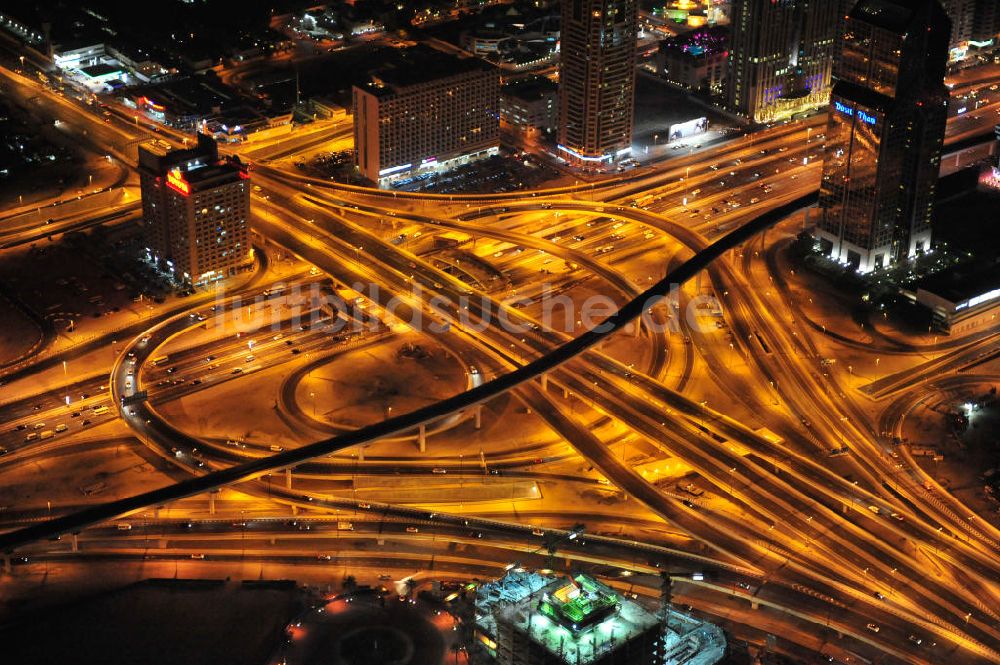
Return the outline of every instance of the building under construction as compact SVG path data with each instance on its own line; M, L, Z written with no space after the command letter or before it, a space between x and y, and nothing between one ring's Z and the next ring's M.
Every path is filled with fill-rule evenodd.
M587 575L562 576L512 570L500 579L480 586L476 600L476 629L478 641L498 665L712 665L724 655L725 641L721 630L714 626L663 608L650 609Z

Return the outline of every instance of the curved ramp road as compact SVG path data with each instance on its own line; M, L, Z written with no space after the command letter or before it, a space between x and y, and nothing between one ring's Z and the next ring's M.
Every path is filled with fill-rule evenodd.
M80 530L88 526L122 517L146 508L244 481L318 457L417 427L421 424L484 402L556 368L620 330L642 314L652 300L667 296L672 285L686 282L725 253L792 213L817 201L818 193L811 193L764 214L705 248L637 297L630 301L598 327L584 333L537 360L463 393L409 413L336 437L180 482L163 488L93 507L0 535L0 550L8 552L32 542Z

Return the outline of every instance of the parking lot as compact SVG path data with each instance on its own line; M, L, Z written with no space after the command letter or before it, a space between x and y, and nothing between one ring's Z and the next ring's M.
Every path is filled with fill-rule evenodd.
M173 290L167 281L154 275L152 270L132 257L135 251L134 230L113 230L92 235L76 234L52 243L38 243L9 253L0 265L0 278L15 297L53 326L57 339L78 339L124 326L151 315L160 304L165 302Z
M412 192L429 192L445 194L454 193L487 193L508 192L520 189L538 187L547 181L557 178L560 174L553 168L530 161L504 156L496 156L458 167L447 172L439 173L429 172L401 179L392 185L394 190Z

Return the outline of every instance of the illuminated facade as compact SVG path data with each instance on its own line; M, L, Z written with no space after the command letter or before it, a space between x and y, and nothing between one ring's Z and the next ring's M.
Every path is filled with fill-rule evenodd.
M248 169L236 159L220 159L215 139L199 133L197 147L184 150L165 150L155 143L142 144L138 148L145 245L149 258L173 274L178 281L197 284L228 276L252 263L252 250L249 237L250 187Z
M418 47L407 51L400 62L375 72L369 81L353 88L355 163L362 177L381 186L413 172L444 169L497 153L499 149L499 70L477 59L463 59Z
M820 199L821 216L815 233L824 254L863 273L879 269L900 260L930 250L932 214L946 119L948 94L943 82L947 57L949 21L937 0L923 0L910 4L902 0L860 0L847 18L830 106Z
M968 51L968 43L973 38L976 7L976 0L943 0L944 7L951 21L951 30L949 42L950 50L950 59L955 60L964 57Z
M637 20L636 0L563 0L561 8L561 55L559 101L559 156L579 165L607 163L627 154L631 149L634 109Z
M830 0L734 0L732 7L731 36L727 82L728 106L738 114L754 122L763 123L781 120L825 105L829 99L835 44L838 4Z
M545 584L518 602L498 605L493 612L496 633L495 646L496 662L504 665L663 665L664 625L660 618L595 579L582 574L571 577L540 578Z
M975 13L973 23L972 36L973 40L984 42L995 40L1000 32L1000 4L993 0L976 0L975 5Z

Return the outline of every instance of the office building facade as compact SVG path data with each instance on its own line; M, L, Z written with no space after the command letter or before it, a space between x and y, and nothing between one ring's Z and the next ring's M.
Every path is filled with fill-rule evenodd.
M995 40L1000 32L1000 4L995 0L976 0L975 5L975 11L973 23L973 40L981 42L986 42L990 40Z
M816 237L824 254L863 273L882 268L930 249L932 215L946 120L948 94L943 82L948 56L950 22L938 0L859 0L847 18L830 106Z
M215 139L200 133L195 148L179 150L164 149L157 143L141 144L138 149L145 245L148 258L173 275L178 282L199 284L228 276L250 265L253 259L249 235L250 185L248 170L237 158L221 159Z
M634 112L637 21L637 0L562 0L560 48L561 52L559 102L559 154L568 161L582 166L606 164L628 154L631 148Z
M951 21L951 28L949 43L951 59L955 59L963 56L967 50L968 43L973 37L975 20L976 0L943 0L943 6Z
M499 104L500 82L498 70L477 59L456 57L418 47L405 54L400 61L374 72L366 82L353 88L355 163L361 176L371 182L384 186L399 178L422 171L440 171L480 158L497 154L499 150Z
M832 0L734 0L732 6L727 93L728 105L732 111L752 122L763 123L782 120L825 105L829 98L836 37L839 3Z
M531 79L518 81L506 85L501 89L500 105L502 121L511 128L517 131L527 133L547 132L555 130L558 124L558 86L546 78L539 77Z

